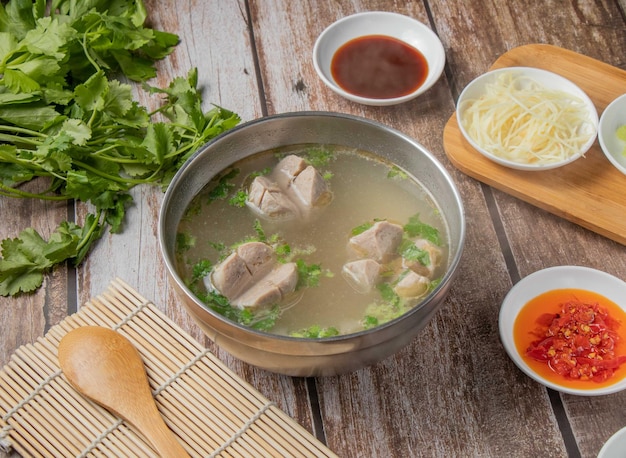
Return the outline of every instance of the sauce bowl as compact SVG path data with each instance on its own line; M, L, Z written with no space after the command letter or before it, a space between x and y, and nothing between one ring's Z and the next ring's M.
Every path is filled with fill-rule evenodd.
M427 91L439 79L445 64L445 53L442 43L434 32L424 24L410 17L390 12L378 12L374 11L359 13L345 17L328 26L320 35L316 41L313 51L313 61L315 69L322 80L328 87L338 94L349 100L367 105L384 106L402 103L413 99ZM373 98L365 97L349 92L340 86L333 75L331 69L331 64L338 49L348 42L357 38L376 35L394 38L419 51L426 60L428 67L428 72L422 84L410 93L401 96L389 98Z
M566 386L547 379L539 374L528 365L517 349L514 337L514 325L520 311L528 302L540 295L547 292L560 289L573 289L584 290L599 294L626 310L626 282L603 271L581 266L556 266L537 271L520 280L507 294L501 306L499 316L499 328L500 338L507 353L520 370L533 379L547 387L565 393L583 396L598 396L617 392L626 388L626 377L611 384L594 387L593 382L589 381L589 388L582 389ZM626 322L621 324L626 327Z
M465 219L461 197L450 175L434 156L418 143L400 132L372 121L350 115L325 112L302 112L276 115L248 122L229 130L200 149L182 166L167 189L159 215L159 243L171 284L181 299L187 311L209 338L238 359L270 371L295 376L310 376L331 375L352 371L386 358L411 342L441 307L457 272L465 237ZM441 210L449 236L447 269L440 282L419 304L398 318L371 329L346 335L314 339L281 336L248 328L228 319L204 305L185 283L177 270L176 251L178 225L189 204L208 182L234 163L257 153L280 147L306 143L338 145L364 150L391 161L419 181Z

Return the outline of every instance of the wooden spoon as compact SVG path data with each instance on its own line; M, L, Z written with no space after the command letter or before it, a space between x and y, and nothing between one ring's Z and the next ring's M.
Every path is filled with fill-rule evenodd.
M143 362L139 353L129 340L120 334L110 329L97 326L84 326L71 331L64 336L59 343L58 354L60 366L72 386L85 396L135 426L150 442L161 456L166 458L190 457L166 425L157 408L151 391Z

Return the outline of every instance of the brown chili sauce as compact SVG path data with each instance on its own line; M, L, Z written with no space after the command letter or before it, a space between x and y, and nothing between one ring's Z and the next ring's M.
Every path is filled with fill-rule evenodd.
M346 91L354 95L376 99L396 98L410 94L423 84L428 74L428 63L420 51L393 37L378 35L372 35L355 38L349 41L340 47L333 56L331 63L331 74L339 86Z

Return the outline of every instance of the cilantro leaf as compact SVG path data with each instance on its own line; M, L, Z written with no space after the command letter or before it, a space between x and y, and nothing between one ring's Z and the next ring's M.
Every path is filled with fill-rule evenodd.
M91 137L92 132L90 128L81 120L75 119L66 119L63 123L61 128L63 133L71 139L71 143L76 144L74 145L84 146Z
M328 327L324 328L318 325L313 325L306 328L295 331L289 333L290 337L309 338L324 338L333 337L339 335L338 329L334 327Z
M39 90L40 86L38 82L29 76L20 69L8 68L4 68L3 81L5 86L14 92L31 93Z
M315 167L319 169L328 166L331 160L335 159L334 153L328 149L324 147L312 147L306 150L306 159L308 163Z
M0 31L9 33L20 39L24 37L28 31L34 28L36 18L33 12L37 11L34 7L33 2L29 0L22 0L18 1L9 1L4 8L0 8ZM41 4L42 0L36 3Z
M1 245L2 249L2 257L0 261L0 295L4 296L16 294L20 292L30 292L41 286L43 279L43 274L54 265L74 256L80 239L76 232L77 226L70 223L63 223L55 231L47 242L32 228L25 229L20 233L19 238L3 240Z
M142 145L146 154L143 156L145 163L162 164L165 157L175 152L173 134L169 127L163 123L155 123L149 125L145 139Z
M77 32L67 23L60 23L57 18L45 17L36 21L35 27L27 32L21 43L31 54L41 54L53 57L57 60L62 60L66 54L66 43L77 37Z
M147 12L142 0L51 0L10 0L0 5L0 196L62 200L74 199L95 205L95 214L88 214L82 226L63 221L47 242L31 229L21 232L19 238L2 241L2 258L0 262L0 294L8 295L31 291L41 285L45 273L55 265L67 261L79 264L107 228L114 234L122 230L126 209L133 201L129 191L135 185L154 184L165 189L181 165L204 143L240 123L239 115L218 106L204 112L196 68L183 77L176 77L165 90L144 86L145 90L163 95L161 106L151 113L133 99L133 87L113 78L116 73L134 81L143 81L156 75L155 61L169 55L179 40L177 35L146 27ZM39 193L26 192L17 185L41 177L48 178L49 188Z
M328 270L323 270L320 264L308 264L301 259L297 259L296 263L298 274L298 282L297 289L305 287L315 287L319 286L320 280L323 277L331 277L334 275Z
M234 196L229 199L229 205L236 207L242 208L245 207L246 203L248 199L248 194L245 190L239 189Z
M197 281L201 280L208 275L209 275L213 268L213 265L210 260L204 259L195 264L192 269L192 276L190 282L194 283Z
M403 258L409 261L415 261L425 266L429 266L431 263L430 255L428 251L418 248L415 243L408 239L404 239L400 245L399 250L402 257Z
M50 124L54 123L61 119L61 115L57 112L55 108L40 102L36 102L29 104L25 104L0 106L0 119L15 126L38 131L42 130ZM5 80L7 76L5 72Z
M353 228L351 231L351 236L355 236L360 234L366 231L372 227L373 227L374 223L372 222L367 222Z
M410 217L408 222L403 228L406 234L410 237L422 237L436 245L439 246L441 245L441 237L437 229L425 223L420 220L419 215L415 215Z

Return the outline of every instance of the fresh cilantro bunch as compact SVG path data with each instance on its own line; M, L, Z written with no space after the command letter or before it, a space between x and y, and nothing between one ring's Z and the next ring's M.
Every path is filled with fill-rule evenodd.
M94 210L88 214L82 226L72 222L62 222L46 242L34 229L26 229L15 239L1 241L0 276L0 295L6 296L34 290L42 284L43 274L57 264L70 260L76 265L81 262L94 241L101 237L107 227L114 233L120 231L126 207L132 199L128 191L137 184L150 183L166 187L177 170L197 148L239 122L238 115L217 106L203 113L201 95L197 86L197 70L193 69L184 77L175 78L166 89L149 86L144 82L156 74L154 62L167 56L178 42L177 35L145 27L146 11L141 0L53 0L47 9L46 0L12 0L0 7L0 196L89 202ZM143 88L160 99L159 107L151 112L133 100L131 86L116 79L115 74L143 84ZM40 193L26 192L21 185L34 179L47 180L47 190Z

